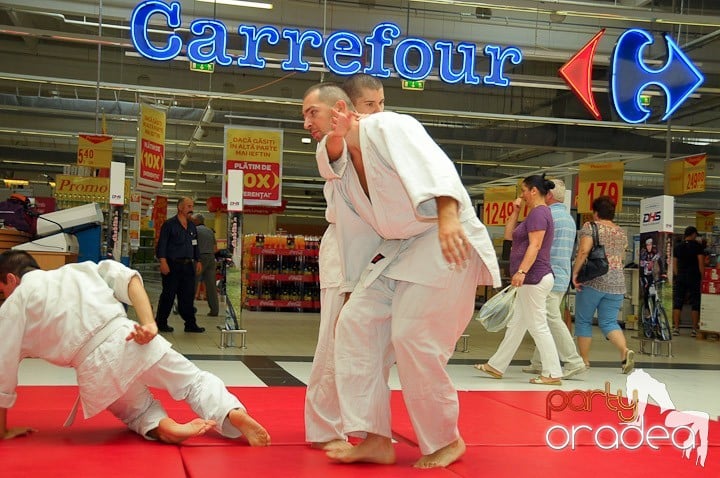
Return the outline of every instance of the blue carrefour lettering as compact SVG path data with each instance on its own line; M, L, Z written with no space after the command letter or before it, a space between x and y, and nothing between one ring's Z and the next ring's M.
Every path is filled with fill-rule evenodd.
M255 26L241 25L238 28L238 33L246 37L245 49L245 57L239 57L237 61L238 65L256 68L260 69L264 68L266 63L265 59L259 56L260 48L260 41L263 37L271 45L275 45L279 42L280 36L276 28L269 26L265 26L258 29Z
M148 37L148 25L152 16L157 14L166 16L168 28L178 28L181 24L181 16L180 18L181 7L179 2L173 2L168 5L163 2L154 0L139 3L132 12L131 21L131 35L132 43L140 54L150 59L157 60L171 60L181 53L182 45L182 41L181 37L174 33L169 36L165 48L161 48L154 46Z
M309 29L304 31L294 28L279 29L272 26L239 25L236 32L244 43L244 54L232 55L227 52L230 41L228 27L219 20L197 19L190 23L190 38L183 44L183 37L172 31L181 27L181 3L176 1L167 3L157 0L147 0L138 4L132 12L130 37L134 46L141 55L152 60L166 61L174 59L185 49L189 60L198 63L216 63L222 66L231 66L234 60L238 66L261 69L267 66L261 47L265 45L278 45L282 39L287 42L287 58L279 63L284 71L309 71L310 63L303 57L308 49L321 53L324 66L335 75L346 76L362 71L375 77L388 78L394 72L400 77L410 80L423 80L432 75L435 68L441 80L448 83L480 84L482 80L475 71L477 46L471 43L440 40L432 45L424 39L407 36L394 45L391 68L386 63L386 55L401 36L401 29L393 23L385 22L376 25L368 36L362 37L349 31L336 31L325 38L320 31ZM504 76L506 61L518 66L522 58L520 50L515 47L502 48L488 45L483 52L489 59L489 74L481 78L485 85L509 86L509 79ZM165 44L152 43L148 35L148 29L153 16L162 16L169 29ZM439 52L437 64L435 58L435 51Z
M390 70L384 66L384 57L385 47L391 45L394 39L400 37L400 30L398 26L391 23L381 23L376 26L370 36L365 39L365 43L370 46L369 65L365 68L364 73L381 78L386 78L390 76Z
M480 77L474 71L475 65L476 45L462 42L458 44L457 49L462 55L462 69L458 72L453 71L452 63L453 55L453 43L448 41L437 41L434 46L436 50L440 51L440 57L439 74L442 81L452 84L462 82L468 84L480 84Z
M202 37L189 40L187 48L187 55L193 62L200 63L216 63L220 65L227 66L232 63L232 57L227 54L227 29L223 23L213 20L199 19L192 22L190 26L190 30L193 34ZM210 32L207 37L203 36L206 32Z
M310 30L306 31L301 34L299 30L295 29L284 29L281 36L289 40L288 59L280 63L283 70L306 72L309 68L309 63L302 58L302 47L305 42L309 42L310 46L314 48L319 48L322 44L322 35L318 32Z
M332 72L339 75L351 75L360 71L362 65L358 58L362 58L362 44L358 36L350 32L339 31L330 35L325 42L324 55L325 63L328 69ZM349 61L345 64L341 64L339 60L341 56L347 56L355 59Z
M666 106L662 121L666 120L704 81L703 75L687 57L669 35L665 35L667 47L667 62L658 69L651 69L642 59L644 49L654 42L652 35L644 30L632 29L622 34L618 40L612 59L611 92L615 109L623 120L629 123L638 123L646 120L652 112L640 102L640 94L650 86L655 86L664 91L666 98Z
M487 45L484 50L486 55L490 57L490 71L488 75L482 78L484 83L499 86L508 86L510 82L504 75L504 61L509 59L512 64L517 65L522 61L522 52L516 47L512 47L502 48L498 46L491 45Z
M397 45L394 56L394 66L399 75L403 78L410 80L421 80L429 76L433 65L433 53L430 44L421 39L415 38L406 38ZM419 61L417 67L413 69L409 66L408 57L409 53L414 50L419 56Z

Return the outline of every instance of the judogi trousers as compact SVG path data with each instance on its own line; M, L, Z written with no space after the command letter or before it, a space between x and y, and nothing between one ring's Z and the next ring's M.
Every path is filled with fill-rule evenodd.
M217 423L215 430L224 436L235 439L241 435L240 431L232 425L226 415L233 409L246 409L237 398L229 392L222 381L216 376L200 369L179 353L171 349L153 366L144 373L134 382L123 396L109 406L108 410L127 425L130 429L146 438L148 432L158 427L160 421L168 416L161 403L154 398L148 387L167 390L173 399L185 401L198 416L204 419L213 420Z
M344 433L355 435L365 432L391 437L390 393L383 365L394 349L404 400L423 454L427 455L454 442L460 437L457 425L459 412L457 392L446 370L447 362L452 355L457 341L472 317L481 261L476 256L464 267L456 267L448 287L436 288L392 279L382 275L368 285L358 284L340 314L336 331L335 355L336 361L336 378Z

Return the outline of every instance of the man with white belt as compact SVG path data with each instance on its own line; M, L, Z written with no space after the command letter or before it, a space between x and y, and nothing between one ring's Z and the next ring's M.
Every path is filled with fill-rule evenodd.
M423 456L414 466L424 468L449 466L466 452L457 427L459 410L457 393L445 368L457 341L474 313L475 292L478 284L500 285L500 276L494 249L484 226L479 220L454 165L416 120L406 115L379 113L359 119L347 95L337 86L322 84L309 88L303 100L304 127L321 140L317 153L320 175L339 184L337 188L353 214L336 216L341 258L353 267L352 244L356 237L354 220L370 226L382 241L341 312L336 331L335 366L344 432L366 437L357 447L327 452L329 457L342 462L394 463L395 455L391 440L389 393L382 368L389 350L394 349L403 394Z

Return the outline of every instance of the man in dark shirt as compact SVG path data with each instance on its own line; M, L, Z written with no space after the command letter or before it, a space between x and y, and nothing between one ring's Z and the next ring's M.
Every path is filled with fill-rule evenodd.
M697 229L691 225L685 229L683 241L675 247L673 254L673 309L674 335L679 335L679 324L681 311L687 294L688 301L691 306L691 313L693 328L691 332L692 337L696 335L699 321L701 290L701 281L704 271L704 253L702 245L697 241L698 233Z
M197 229L191 220L194 204L192 198L184 197L178 200L177 207L178 211L177 215L167 220L162 225L157 245L157 254L160 264L160 271L162 275L162 290L158 303L156 318L159 331L171 333L174 329L168 325L168 318L176 295L178 302L178 311L185 323L184 332L199 333L206 331L197 325L193 302L195 294L195 276L200 273L201 267L199 254Z
M205 289L209 310L208 316L218 316L219 312L219 304L216 283L216 269L215 260L216 240L214 231L205 225L205 220L203 214L198 214L193 217L193 222L197 227L199 253L202 270L197 279L197 285L201 282L205 285Z

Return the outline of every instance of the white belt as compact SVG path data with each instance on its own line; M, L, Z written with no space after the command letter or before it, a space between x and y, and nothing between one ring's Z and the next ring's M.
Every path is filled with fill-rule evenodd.
M89 339L78 351L70 361L73 368L77 369L97 347L101 344L116 331L121 328L126 318L123 316L119 316L112 319L108 322ZM80 403L80 395L79 393L68 416L63 426L68 427L74 422Z

